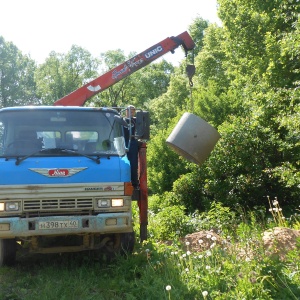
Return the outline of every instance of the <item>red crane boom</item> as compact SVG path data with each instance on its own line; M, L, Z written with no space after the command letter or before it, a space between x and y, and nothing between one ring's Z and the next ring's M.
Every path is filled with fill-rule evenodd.
M195 45L189 34L186 31L175 37L169 37L147 49L146 50L130 59L88 83L55 102L54 105L71 106L83 106L85 102L95 95L103 91L124 78L144 67L165 54L170 51L172 54L177 47L182 46L186 52L193 49Z

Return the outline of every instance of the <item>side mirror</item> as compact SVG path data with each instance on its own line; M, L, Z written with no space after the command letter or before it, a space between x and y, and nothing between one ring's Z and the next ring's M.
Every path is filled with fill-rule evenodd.
M136 137L140 139L149 140L150 138L150 121L149 112L145 111L137 111L136 114L135 134Z

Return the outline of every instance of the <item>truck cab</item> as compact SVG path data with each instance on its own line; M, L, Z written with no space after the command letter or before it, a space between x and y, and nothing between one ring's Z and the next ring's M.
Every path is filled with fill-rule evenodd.
M130 175L130 165L126 153L122 120L115 109L98 108L50 106L40 107L24 107L4 108L0 110L0 265L14 263L16 252L16 242L29 248L31 252L41 253L64 252L98 249L105 247L117 252L122 249L132 250L134 242L131 206L131 196L133 191Z

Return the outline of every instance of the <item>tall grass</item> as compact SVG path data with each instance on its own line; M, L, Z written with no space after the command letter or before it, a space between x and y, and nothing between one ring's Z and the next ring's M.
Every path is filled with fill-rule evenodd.
M134 254L122 257L117 257L113 262L108 262L100 256L84 253L56 255L39 255L19 257L17 266L0 268L0 299L11 300L57 300L126 299L130 300L139 299L183 299L187 300L204 299L300 299L300 276L299 247L289 252L284 262L266 253L262 241L262 233L266 229L278 226L278 220L271 218L264 218L261 208L246 214L241 211L232 212L218 203L214 203L210 212L206 213L197 213L187 218L183 216L180 208L173 208L169 218L177 218L166 230L160 227L166 225L159 223L160 213L150 214L149 227L151 238L142 244L137 243ZM201 229L210 230L222 237L222 243L216 243L212 235L208 234L207 239L209 246L201 252L194 251L190 244L182 238L184 234ZM285 219L285 224L291 227L298 222L298 218L294 216L292 221ZM168 241L160 240L159 236L164 236Z

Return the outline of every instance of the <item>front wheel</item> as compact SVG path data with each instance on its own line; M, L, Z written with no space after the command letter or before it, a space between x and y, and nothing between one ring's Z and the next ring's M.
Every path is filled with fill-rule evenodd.
M131 254L133 251L135 243L135 233L133 232L129 232L131 233L125 233L121 234L120 241L120 252L122 255L127 254Z
M0 239L0 267L3 266L10 266L14 264L16 259L16 243L15 239Z
M102 254L103 252L109 261L110 260L116 257L116 255L124 255L131 254L133 251L135 243L135 234L134 232L130 232L128 233L121 233L113 235L104 246L102 250Z

